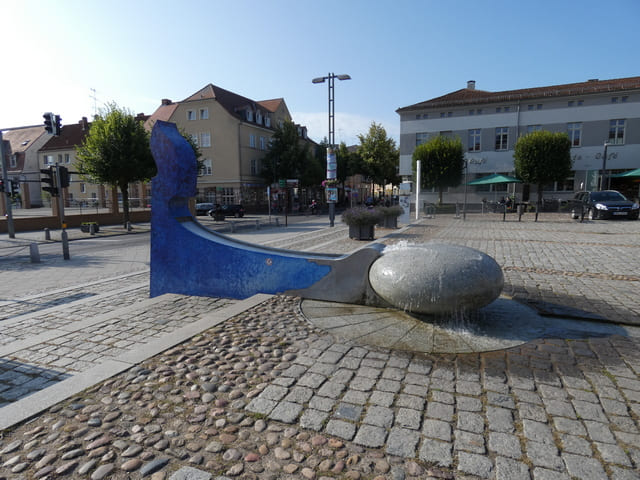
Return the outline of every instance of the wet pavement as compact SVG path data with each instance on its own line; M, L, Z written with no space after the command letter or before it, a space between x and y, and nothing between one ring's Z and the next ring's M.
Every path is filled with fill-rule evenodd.
M474 247L494 257L505 271L504 301L519 301L550 326L535 336L509 343L509 335L493 335L508 343L469 353L418 351L373 343L357 325L341 329L358 333L347 338L316 319L354 318L357 310L319 315L297 298L260 295L243 301L170 295L147 299L147 272L114 275L86 287L78 285L4 301L0 335L0 422L5 430L0 441L0 478L146 478L347 479L460 478L537 479L640 479L640 338L635 334L640 316L640 222L572 222L563 216L544 215L540 222L501 221L501 216L468 216L466 221L439 215L398 231L376 230L383 243L437 241ZM348 238L345 226L288 236L264 237L264 244L302 250L348 252L363 245Z

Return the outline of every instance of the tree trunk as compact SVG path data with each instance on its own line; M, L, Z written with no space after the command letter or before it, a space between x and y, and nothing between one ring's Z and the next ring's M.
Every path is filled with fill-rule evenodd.
M119 185L122 194L123 212L123 221L125 229L130 220L129 205L129 200L128 183L124 182Z

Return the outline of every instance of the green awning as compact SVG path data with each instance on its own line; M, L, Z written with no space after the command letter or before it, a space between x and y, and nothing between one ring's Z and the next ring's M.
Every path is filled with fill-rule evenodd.
M637 169L625 172L619 174L611 175L611 178L631 178L640 177L640 168Z
M500 174L495 174L488 176L479 178L467 183L467 185L484 185L506 183L523 183L520 179L506 175Z

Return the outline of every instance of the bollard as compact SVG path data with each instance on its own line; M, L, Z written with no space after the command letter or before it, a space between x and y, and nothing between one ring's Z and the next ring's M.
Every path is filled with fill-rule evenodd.
M235 231L235 222L229 222L231 226L231 232L234 233Z
M255 224L256 230L260 230L260 222L259 220L255 220Z
M38 245L37 243L31 243L30 246L30 262L33 263L40 263L40 257Z
M276 227L277 227L281 226L279 224L279 218L276 217L275 219L275 223Z
M89 226L89 231L90 235L95 235L96 231L96 225L95 223L91 223Z
M63 257L65 260L69 260L70 258L68 239L68 235L66 231L66 230L63 229L61 235L62 244L63 252Z
M132 222L128 221L126 223L126 228L128 232L132 231L132 228L131 223Z
M45 238L45 240L49 241L51 240L50 229L48 228L44 228Z

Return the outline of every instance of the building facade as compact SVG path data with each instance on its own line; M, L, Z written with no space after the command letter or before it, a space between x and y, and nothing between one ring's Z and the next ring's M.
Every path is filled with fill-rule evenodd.
M412 155L416 146L437 135L459 136L465 146L467 169L463 183L494 173L514 174L514 145L519 137L532 131L541 129L568 134L572 144L573 175L563 181L544 186L544 198L568 199L576 191L600 188L603 166L606 171L604 187L608 185L613 174L640 167L640 76L609 80L590 80L579 83L497 92L492 92L476 89L475 81L469 81L466 87L443 96L398 109L401 124L400 147L400 175L407 180L413 176ZM510 194L521 196L527 186L501 185L469 188L469 203L479 202L488 196ZM445 193L445 202L461 202L464 188L460 186ZM618 185L630 196L638 197L637 185ZM437 193L425 191L426 201L434 201ZM531 193L535 192L535 186L531 186Z
M164 98L161 105L147 121L147 127L152 128L154 121L161 120L175 123L181 131L190 135L198 145L202 155L201 159L203 166L198 176L196 201L225 204L243 203L248 207L267 206L266 185L260 174L262 167L261 162L267 151L271 137L276 127L281 126L284 121L291 121L291 115L283 99L255 101L208 83L208 85L179 103ZM308 141L306 127L297 127L302 140Z

